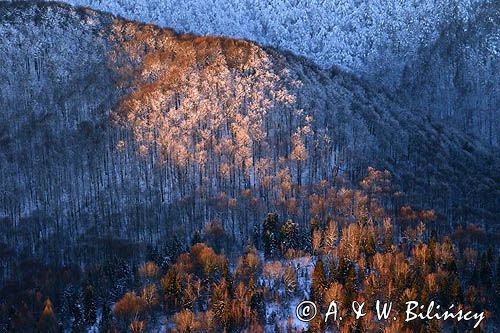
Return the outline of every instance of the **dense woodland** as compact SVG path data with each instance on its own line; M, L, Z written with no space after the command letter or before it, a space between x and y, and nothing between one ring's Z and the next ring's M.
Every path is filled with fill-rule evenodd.
M295 304L308 297L322 304L332 300L390 299L401 304L411 298L457 304L494 313L498 302L498 220L500 163L498 149L453 126L446 125L355 76L336 69L322 69L305 58L244 40L179 34L172 30L128 21L104 13L58 4L1 2L0 47L3 66L0 71L0 328L6 331L125 331L170 330L179 332L244 331L300 331L302 326L291 318ZM465 322L457 327L425 322L405 326L400 321L381 324L387 332L459 330L470 328ZM379 324L367 318L351 325L343 323L340 330L375 331ZM337 328L313 322L310 331ZM495 331L495 322L490 318L481 328Z
M430 45L439 35L440 28L452 19L459 21L466 21L474 18L476 7L489 2L482 0L397 1L353 1L294 0L264 1L211 0L201 1L189 0L180 2L172 1L142 1L120 0L116 1L86 0L67 0L66 3L107 11L135 21L153 23L185 33L196 33L202 35L216 35L254 40L264 45L271 45L311 59L323 67L338 66L367 78L371 78L393 88L397 87L405 63L414 57L419 47Z
M341 323L330 321L326 324L318 317L307 326L293 319L293 307L304 299L313 299L321 308L334 299L342 304L379 299L394 301L395 308L404 308L405 301L416 300L424 304L434 300L444 307L453 304L466 310L485 311L487 320L480 325L480 331L495 331L493 318L500 299L500 265L494 245L499 239L489 240L483 231L471 225L467 229L457 228L450 236L437 238L436 228L439 221L434 211L418 211L409 206L403 206L397 211L384 208L394 195L389 173L370 169L367 176L360 184L360 190L332 187L325 182L316 185L308 215L312 217L307 226L302 226L290 219L286 220L276 213L270 213L253 231L243 249L228 241L231 237L220 222L214 221L192 234L189 245L175 237L160 247L147 247L145 262L139 265L132 264L122 250L103 264L81 268L73 266L58 269L26 263L17 269L16 280L4 286L0 322L6 332L56 332L65 329L74 332L96 331L103 332L142 332L159 329L174 332L262 332L266 331L281 332L321 332L325 330L348 332L356 331L415 332L465 331L473 326L466 322L421 321L406 323L402 320L378 322L372 315L354 321L345 307L340 314L346 318Z
M500 107L499 84L496 73L500 71L499 53L500 37L500 5L496 3L486 3L478 8L474 19L464 22L455 19L448 22L441 32L437 40L431 45L422 48L417 59L407 64L403 76L403 83L399 89L405 104L412 107L415 112L424 112L437 119L444 119L446 123L451 124L470 134L480 134L485 142L495 145L499 144L500 122L498 118ZM418 99L413 98L417 94L421 95Z
M127 0L113 1L89 0L66 0L65 2L108 11L135 20L154 23L183 32L192 32L204 35L219 35L250 39L304 56L325 68L338 67L390 92L406 106L412 106L415 112L430 116L475 135L487 143L498 146L500 135L499 119L500 101L497 75L499 67L500 9L499 1L479 0L398 1L315 0L243 1L232 0L146 1Z

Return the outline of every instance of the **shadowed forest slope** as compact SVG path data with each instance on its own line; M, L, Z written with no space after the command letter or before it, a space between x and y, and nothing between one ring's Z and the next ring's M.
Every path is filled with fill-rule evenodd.
M465 22L455 19L447 23L434 43L420 49L416 58L406 65L400 90L403 103L416 112L427 114L434 119L439 120L464 132L482 137L483 141L498 146L500 129L499 113L500 109L500 84L497 76L500 71L500 5L497 1L479 6L472 20Z
M305 59L242 40L176 34L170 30L123 20L104 13L52 3L0 3L0 48L3 66L0 70L0 216L0 242L18 255L33 256L57 263L93 260L114 239L140 244L157 244L173 234L185 239L209 221L218 220L238 244L244 242L268 211L275 211L304 225L310 221L309 210L316 185L325 182L340 188L355 186L366 175L368 166L389 170L393 175L394 192L399 193L385 203L387 208L397 210L404 202L411 201L421 209L435 209L439 217L438 229L445 230L456 224L476 223L490 230L498 221L498 152L461 133L457 133L405 108L377 89L345 73L321 69Z

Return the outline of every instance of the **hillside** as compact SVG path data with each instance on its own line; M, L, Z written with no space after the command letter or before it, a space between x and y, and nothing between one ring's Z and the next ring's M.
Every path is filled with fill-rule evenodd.
M452 14L459 20L468 20L472 15L476 4L486 2L482 0L459 1L451 0L427 1L325 1L321 0L247 1L230 1L212 0L199 2L195 0L180 1L131 1L69 0L64 2L74 5L85 6L114 13L129 19L156 24L182 32L250 39L304 56L324 68L336 66L394 90L398 86L404 65L413 59L418 48L431 45L438 36L442 24L445 24Z
M500 67L499 47L500 43L500 6L497 1L479 6L472 20L465 22L455 19L447 23L436 40L432 44L420 49L414 60L408 63L404 72L402 83L399 94L404 96L403 103L411 108L414 112L425 113L433 118L455 127L466 133L482 138L484 142L498 146L500 134L500 84L498 78Z
M241 40L183 35L149 25L128 22L103 13L56 4L4 4L0 8L2 38L0 45L4 65L1 70L1 142L0 213L3 217L2 241L21 253L66 261L83 255L79 246L99 247L99 239L110 237L154 244L174 230L185 238L210 219L221 219L231 234L247 238L255 222L262 221L264 210L251 208L243 203L248 200L258 207L278 210L307 224L308 192L320 180L356 185L366 173L368 165L392 171L396 188L406 195L402 202L408 200L425 209L436 209L444 223L442 227L471 222L483 224L490 229L498 220L498 158L473 139L450 130L404 108L373 88L345 73L321 69L305 59ZM242 200L229 216L218 209L228 200ZM54 244L72 249L60 259ZM295 194L299 194L294 204L287 201Z
M498 91L496 75L498 64L498 5L495 1L485 0L460 1L450 0L428 1L303 1L298 0L276 1L190 1L114 1L70 0L66 3L109 11L129 19L157 24L184 32L249 39L303 56L324 68L337 67L364 79L393 93L416 112L427 114L443 124L476 136L485 143L498 146Z
M342 330L395 332L497 330L500 288L500 264L498 260L500 155L497 149L418 110L416 98L428 98L417 89L410 95L390 96L380 84L374 85L340 69L324 69L306 58L243 39L182 34L167 28L130 21L102 12L54 2L0 2L0 261L0 331L13 332L249 332L318 332ZM474 320L404 320L402 314L384 321L374 317L373 300L390 300L398 313L410 301L474 312ZM335 300L340 303L342 320L317 318L301 323L295 306L309 299L323 312ZM368 316L358 319L346 306L366 300ZM450 71L443 59L443 73Z

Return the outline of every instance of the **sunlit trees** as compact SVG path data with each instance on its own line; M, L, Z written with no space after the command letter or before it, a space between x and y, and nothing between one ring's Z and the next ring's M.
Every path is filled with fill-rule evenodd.
M338 237L339 239L338 231L338 227L336 221L332 219L329 219L324 235L324 244L328 251L329 250L335 247L337 243Z
M477 195L479 190L494 194L494 158L469 138L428 122L417 113L407 112L390 99L338 70L330 71L314 67L306 60L249 42L222 38L182 35L150 25L128 22L89 10L51 4L35 6L30 11L15 2L1 8L4 14L2 53L6 55L2 74L2 125L1 130L5 145L0 166L2 233L7 252L24 246L31 256L51 252L46 257L55 263L107 261L115 252L108 249L123 240L161 248L173 234L181 241L175 253L186 251L186 239L210 221L218 219L227 235L224 243L239 248L249 237L249 229L263 221L267 212L279 212L282 222L291 219L301 227L314 215L323 229L329 215L344 214L335 217L339 225L349 221L351 208L361 218L369 210L376 225L386 209L397 208L382 203L360 210L361 195L353 203L351 194L363 175L372 173L384 175L384 171L366 171L371 164L393 170L398 189L407 191L415 210L436 208L436 216L458 224L456 207L463 206L469 220L487 218L495 195ZM126 243L119 252L136 261L142 260L140 253ZM55 244L77 243L81 250L60 251ZM121 240L86 242L91 236L102 240L104 235ZM408 240L421 241L419 233L408 230ZM2 264L10 274L13 260L11 256ZM124 126L109 125L109 111L112 118ZM220 205L216 198L224 192L227 198ZM205 240L219 253L218 243ZM380 196L367 187L368 197ZM398 233L399 223L394 223L394 234ZM315 195L319 200L304 199Z
M278 250L273 257L262 262L258 250L250 245L234 263L202 243L195 244L189 252L181 254L161 280L162 291L171 304L178 302L176 306L167 306L177 331L206 332L221 330L258 330L259 324L266 320L275 322L278 330L285 329L285 318L277 312L266 313L265 308L271 303L287 304L299 292L307 294L323 311L333 299L341 305L340 316L348 317L348 306L354 300L371 302L371 300L392 301L395 307L402 308L409 299L426 304L432 300L446 306L453 304L460 306L485 306L484 291L492 286L492 251L477 251L467 248L462 258L458 254L456 246L450 238L439 239L434 232L428 241L424 237L418 241L396 243L395 239L402 236L404 230L394 228L394 215L369 209L371 204L365 189L348 191L329 191L328 199L344 207L330 210L326 223L320 224L314 218L311 227L313 234L308 254L289 248L286 256ZM322 331L325 327L347 331L344 325L361 330L406 331L416 331L428 329L442 329L438 323L415 322L409 323L399 320L382 323L370 315L357 322L349 319L343 320L341 325L332 322L326 323L316 320L308 327L312 331ZM278 216L270 213L264 224L263 230L277 232L284 245L289 237L299 231L301 227L289 220L279 228ZM409 222L425 218L427 223L433 213L405 208L396 213L398 217L407 216L404 220ZM147 307L146 295L151 294L143 288L142 297L145 312L155 312L154 307ZM464 271L466 276L470 276L471 281L464 289L463 284ZM126 294L117 304L117 309L121 307ZM292 256L290 252L306 256L299 258ZM382 221L377 221L376 214L381 214ZM143 315L136 320L145 320ZM469 268L463 271L464 264Z
M139 272L140 276L144 279L149 280L155 279L158 275L159 271L159 269L155 262L149 261L140 267Z
M482 244L495 239L488 221L495 219L488 205L495 202L488 189L495 187L495 172L495 159L472 139L450 131L399 107L384 95L335 69L331 71L314 67L304 59L245 41L181 35L149 25L127 22L104 14L55 4L28 6L14 2L1 7L3 42L0 46L5 62L1 70L0 181L0 275L21 288L5 288L5 305L0 306L0 330L28 331L38 324L45 299L50 296L64 330L85 331L95 322L96 304L118 302L126 290L134 290L144 305L143 313L126 325L122 315L118 315L119 330L149 328L159 311L160 299L167 317L189 308L202 323L201 312L209 323L213 288L225 281L231 303L239 298L227 327L251 325L241 321L248 297L255 322L264 322L265 303L286 300L284 283L287 290L309 288L310 263L319 259L327 263L329 283L340 283L350 298L376 292L384 298L417 289L419 298L474 300L475 306L490 305L485 299L494 288L494 264ZM251 243L249 230L257 224L256 236L267 212L278 212L281 219L273 225L269 243L255 245L271 254L273 266L265 266L258 251L243 252L243 244ZM366 167L371 164L394 170L400 193L392 198L389 173ZM442 239L455 222L465 226L448 241ZM260 267L277 268L263 271L281 287L270 290ZM191 249L187 244L196 231L212 250L195 241ZM463 206L464 215L456 213L455 206ZM68 266L68 271L57 272L58 265ZM75 297L66 298L68 284ZM124 127L109 123L109 115ZM70 271L85 271L85 277ZM310 234L306 222L313 221ZM472 219L477 225L465 225Z
M195 315L192 311L188 310L183 310L175 315L173 319L173 323L175 324L175 332L182 333L193 333L198 331L200 327L200 323L197 320Z
M250 177L255 174L254 165L262 157L267 145L272 144L267 137L266 128L270 119L279 119L275 105L293 103L294 99L279 82L279 76L273 71L268 55L256 45L244 41L207 37L178 38L173 32L126 24L116 21L113 30L112 41L118 42L110 60L121 67L124 82L134 90L122 100L120 108L115 114L115 118L132 131L140 153L147 154L152 153L155 159L164 164L172 175L180 177L178 185L181 195L187 194L188 188L181 184L180 180L200 180L204 177L211 176L223 183L225 178L232 180L232 186L249 185ZM305 152L297 140L295 159L304 160ZM129 38L132 31L134 38Z
M233 294L233 299L231 305L231 318L232 324L236 327L243 327L247 324L251 322L253 318L252 311L250 304L252 293L241 281L236 287Z
M133 321L142 316L145 306L144 300L134 292L127 292L115 305L114 309L114 313L116 317L124 327L128 327Z
M260 259L259 254L255 248L247 248L246 253L243 254L238 260L235 273L236 278L248 284L252 280L255 282L262 270L262 263Z
M313 252L313 255L318 254L319 251L321 247L323 235L321 229L315 228L313 228L312 231L311 240L311 244Z
M327 287L327 279L322 260L318 260L314 268L311 279L312 279L311 289L311 293L312 299L316 300L321 305L324 295L324 293Z
M226 281L222 279L222 281L214 286L213 290L213 294L211 300L212 304L212 310L220 328L226 329L230 323L231 307Z
M175 265L170 268L166 274L161 280L161 284L164 295L163 296L163 300L166 307L167 311L177 308L181 304L182 292L182 277L181 272L178 271Z
M146 324L144 321L134 320L133 320L130 325L129 327L131 332L134 333L144 333L146 329Z
M44 304L43 312L42 313L38 323L38 329L40 332L53 333L58 332L59 330L53 309L52 302L48 299L47 299Z
M187 258L186 265L193 265L192 270L197 276L206 280L206 281L213 282L215 281L223 274L225 262L225 258L221 255L217 255L212 249L201 243L198 243L193 246L191 250L191 254L190 258ZM190 266L186 266L187 269ZM189 272L189 268L187 271Z
M297 273L295 267L289 265L285 267L283 274L283 283L286 291L289 295L295 293L299 286L298 283Z
M147 310L150 311L154 310L159 304L159 299L156 285L154 284L148 284L142 288L141 298Z
M269 289L273 290L277 289L281 281L283 272L282 269L282 265L280 261L270 261L265 264L263 268L263 272L262 274L263 276L269 284Z

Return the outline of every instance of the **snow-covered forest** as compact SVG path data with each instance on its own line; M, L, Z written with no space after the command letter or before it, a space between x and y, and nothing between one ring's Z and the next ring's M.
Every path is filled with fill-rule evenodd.
M130 19L158 24L178 31L208 35L220 35L253 40L262 44L290 51L308 58L324 68L335 66L354 74L390 92L400 91L397 97L406 100L405 90L411 89L410 99L416 106L415 111L424 113L477 136L490 144L498 145L500 134L498 83L497 76L499 65L498 41L500 37L499 26L500 9L497 1L484 0L368 1L283 0L271 1L208 0L168 1L134 1L68 0L67 3L108 11ZM435 96L448 95L439 101L427 89L431 89ZM442 57L437 52L444 52L443 63L438 60Z
M451 6L422 2L407 4L303 2L296 1L265 3L236 2L194 6L187 3L93 3L119 14L159 23L180 30L251 38L272 46L233 38L180 34L170 29L130 21L90 9L52 3L20 1L0 3L0 212L0 329L11 331L174 331L178 332L261 331L299 332L308 326L292 319L295 304L309 297L322 304L332 297L348 300L394 297L451 302L490 313L498 310L499 264L493 259L498 252L500 155L497 147L498 85L495 76L498 60L497 4ZM368 319L355 325L362 331L464 330L470 326L436 322L407 324L400 322L379 324ZM328 33L345 36L344 44L329 43ZM316 322L309 326L311 331L337 330ZM494 331L497 323L489 318L481 327ZM372 58L360 49L382 51ZM335 16L313 19L324 12ZM249 25L237 25L244 17ZM393 45L399 39L409 45ZM301 15L306 7L312 16Z
M430 45L439 35L440 27L452 16L458 20L468 20L472 15L472 8L482 0L461 1L451 0L425 1L360 1L290 0L268 1L226 1L218 0L198 1L194 0L182 1L132 1L70 0L65 2L75 5L85 6L114 13L129 19L156 24L183 32L189 32L204 35L219 35L254 40L260 43L287 50L311 59L323 67L339 66L358 74L376 77L380 74L393 82L386 82L390 86L397 85L404 64L413 57L419 47ZM392 71L388 76L387 70Z
M500 70L500 5L496 2L481 5L475 13L474 19L464 22L455 19L448 21L436 41L420 50L418 57L407 64L403 76L403 81L399 89L403 104L412 107L415 112L425 112L469 134L478 134L485 142L498 146L499 142L500 124L499 114L500 106L500 82L497 77ZM415 99L415 95L421 98Z

